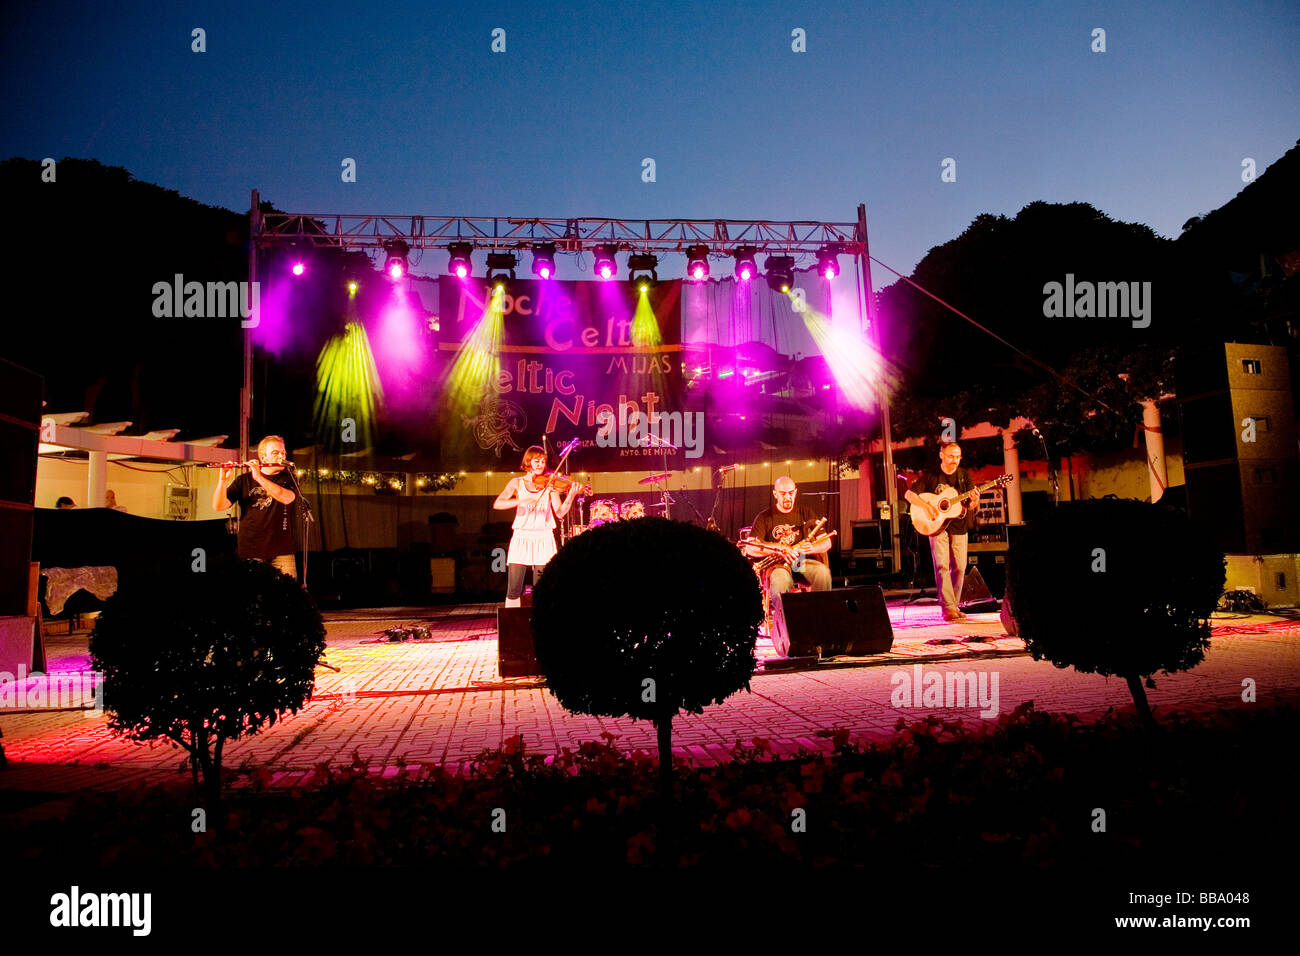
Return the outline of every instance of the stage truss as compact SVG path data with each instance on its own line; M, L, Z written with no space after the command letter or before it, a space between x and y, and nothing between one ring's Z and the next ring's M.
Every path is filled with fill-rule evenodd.
M866 247L864 222L835 222L748 220L621 219L601 218L559 219L496 217L453 217L264 213L255 237L260 247L294 243L353 250L379 249L389 240L402 239L413 250L441 248L452 242L468 242L480 249L505 251L528 248L535 243L554 243L558 252L584 252L601 243L617 243L624 250L646 253L685 253L687 247L704 243L712 254L729 254L738 247L748 247L759 253L813 254L831 244L841 253L861 257Z

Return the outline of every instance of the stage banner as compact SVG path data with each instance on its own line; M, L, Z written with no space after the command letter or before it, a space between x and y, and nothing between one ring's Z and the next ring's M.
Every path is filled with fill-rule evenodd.
M554 466L557 451L576 438L569 462L571 472L668 470L690 466L702 455L704 413L684 408L681 332L681 281L661 282L643 294L629 282L513 280L496 294L482 281L442 277L439 290L441 382L438 417L444 467L472 470L517 471L523 449L546 440Z

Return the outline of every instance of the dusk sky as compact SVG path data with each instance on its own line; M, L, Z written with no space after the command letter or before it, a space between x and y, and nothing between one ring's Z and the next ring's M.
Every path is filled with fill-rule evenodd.
M1300 5L1293 2L1199 3L759 3L558 4L518 3L40 3L10 8L2 43L7 113L0 136L0 156L93 158L206 203L244 211L252 188L283 210L314 213L852 220L859 201L867 205L873 254L906 274L931 247L955 237L980 213L1013 215L1029 201L1089 202L1115 219L1142 222L1173 238L1188 217L1220 206L1243 188L1242 161L1252 157L1261 173L1300 136ZM343 159L356 159L357 182L341 182ZM956 183L940 182L944 159L956 159ZM190 51L195 27L206 30L206 53ZM505 53L491 52L493 29L505 29ZM641 181L644 158L654 159L656 182ZM793 52L795 29L805 31L807 52ZM1096 27L1105 30L1105 52L1092 52Z

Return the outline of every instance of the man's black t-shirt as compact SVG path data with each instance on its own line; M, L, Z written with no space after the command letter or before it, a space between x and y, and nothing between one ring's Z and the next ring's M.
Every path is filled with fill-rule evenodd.
M912 482L908 489L916 494L927 493L938 493L940 485L946 485L961 493L965 493L974 489L976 485L967 469L959 466L953 475L947 475L937 468L926 470ZM969 529L974 523L974 512L978 507L978 501L967 505L969 511L960 518L951 519L946 528L949 533L956 534L968 533Z
M241 510L237 551L239 557L269 560L281 555L295 553L295 544L291 505L287 506L272 499L250 474L245 473L238 476L227 489L226 496L231 502L239 505ZM294 481L285 468L276 474L264 475L269 481L291 491L295 490Z
M772 507L758 514L754 520L751 532L752 537L758 540L792 546L806 539L821 516L803 504L797 504L790 513L783 513ZM825 554L807 555L806 560L824 561Z

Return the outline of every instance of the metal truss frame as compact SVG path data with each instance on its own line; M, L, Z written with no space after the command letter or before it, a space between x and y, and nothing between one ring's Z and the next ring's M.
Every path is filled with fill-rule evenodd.
M836 245L839 253L860 256L867 245L859 222L785 222L765 220L719 220L582 218L562 219L496 217L453 217L264 213L256 240L261 247L293 243L358 250L382 248L384 241L403 238L412 250L444 247L451 242L468 242L481 249L526 249L534 243L554 243L558 252L583 252L598 243L615 243L627 251L654 253L685 253L687 247L704 243L712 254L730 254L736 247L749 247L760 253L811 254L828 245Z

